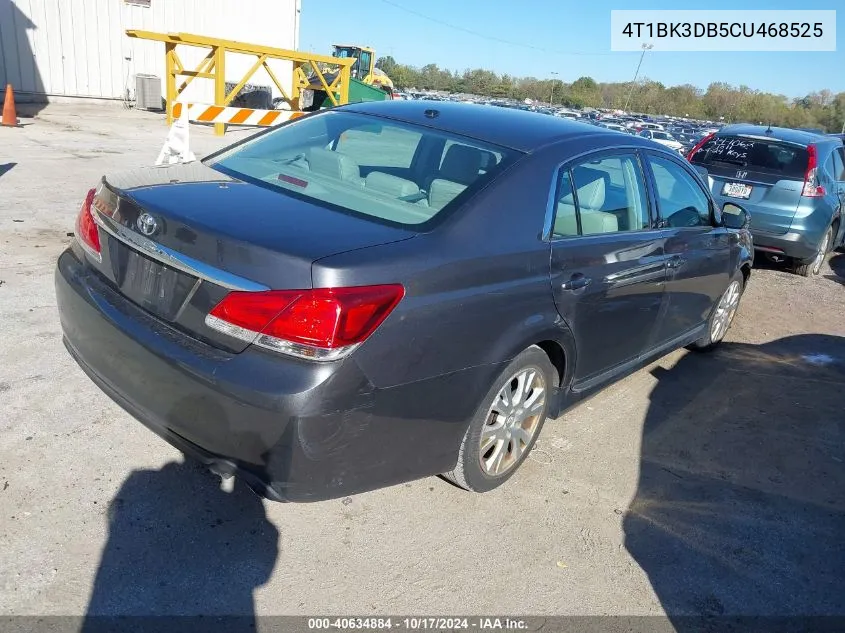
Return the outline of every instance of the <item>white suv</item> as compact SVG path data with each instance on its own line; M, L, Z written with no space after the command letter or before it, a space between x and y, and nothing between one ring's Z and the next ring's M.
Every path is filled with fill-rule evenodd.
M681 153L683 149L683 145L669 133L661 130L656 130L644 129L639 134L639 136L650 139L658 143Z

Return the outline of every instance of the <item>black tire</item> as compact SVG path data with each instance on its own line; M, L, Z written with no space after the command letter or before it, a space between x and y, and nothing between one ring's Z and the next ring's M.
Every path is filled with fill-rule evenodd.
M708 352L714 350L722 341L729 328L738 309L744 292L745 282L744 276L740 270L731 281L728 287L715 305L707 322L707 330L705 336L688 346L687 349L698 352ZM725 301L734 284L738 285L738 295L735 303L730 310L727 327L714 337L714 324L723 301Z
M829 226L820 243L815 257L811 260L794 260L792 267L792 272L803 277L811 277L819 274L827 253L830 252L833 238L833 228Z
M550 398L558 379L557 372L544 351L536 346L531 346L515 357L499 375L483 399L468 427L461 444L456 466L453 471L442 475L447 479L463 489L476 492L485 492L500 486L514 474L530 453L541 431L548 412ZM482 431L490 426L488 422L493 419L492 407L499 401L499 394L510 382L512 386L520 372L535 369L545 384L545 398L541 409L525 422L531 422L531 436L529 441L504 472L497 475L491 475L482 467L481 442ZM504 451L507 456L512 454L513 441L520 441L512 438L509 444L502 446L499 451ZM485 452L485 456L495 449L492 447Z

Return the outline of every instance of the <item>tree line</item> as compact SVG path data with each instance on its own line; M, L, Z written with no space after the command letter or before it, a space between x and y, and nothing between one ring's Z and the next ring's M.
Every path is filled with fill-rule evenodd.
M601 83L585 76L569 84L555 79L501 75L486 69L474 69L461 72L442 69L435 64L429 64L420 68L398 63L390 56L378 58L377 66L388 74L398 88L411 88L473 94L496 98L529 99L540 102L577 108L585 107L623 109L633 112L686 117L700 119L758 123L801 128L820 128L829 132L840 132L845 124L845 91L835 94L826 89L795 99L751 89L745 85L735 86L722 82L711 83L705 90L689 84L668 87L657 81L647 79L636 82Z

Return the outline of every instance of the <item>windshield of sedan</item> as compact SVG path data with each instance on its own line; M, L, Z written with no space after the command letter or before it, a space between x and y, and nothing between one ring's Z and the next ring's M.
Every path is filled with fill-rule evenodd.
M321 205L405 226L423 224L441 213L459 205L479 190L516 159L518 152L435 130L352 112L330 111L291 123L237 145L207 161L210 166L231 176Z
M669 133L658 131L654 131L652 134L652 138L656 140L676 140Z

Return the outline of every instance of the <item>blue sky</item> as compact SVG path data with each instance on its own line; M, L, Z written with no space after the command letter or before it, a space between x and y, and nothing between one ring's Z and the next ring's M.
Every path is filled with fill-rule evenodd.
M837 0L709 0L705 3L680 2L676 0L642 0L638 2L593 0L383 0L302 0L300 49L316 52L328 52L332 43L354 43L375 47L379 56L391 54L398 62L420 66L430 62L449 69L486 68L502 73L550 78L553 71L567 83L587 74L600 81L630 81L640 54L636 52L610 52L610 9L837 9L837 52L727 53L647 52L640 75L670 85L690 83L703 88L715 80L795 97L826 88L836 92L845 91L845 2ZM414 15L413 11L486 35L482 38Z

